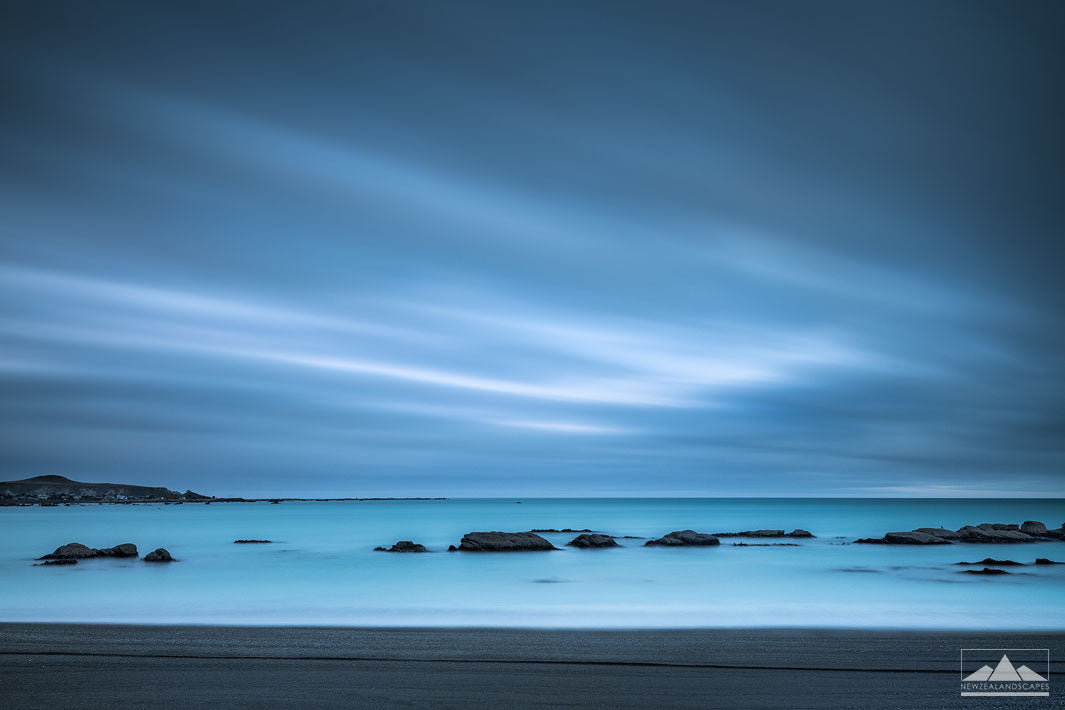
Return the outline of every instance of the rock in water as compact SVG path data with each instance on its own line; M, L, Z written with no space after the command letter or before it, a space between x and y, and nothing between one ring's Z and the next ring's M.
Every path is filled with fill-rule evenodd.
M116 557L123 558L138 557L138 551L134 543L124 543L110 548L102 549L98 550L98 556L105 557Z
M599 548L620 547L613 537L600 534L580 534L566 545L582 548Z
M72 542L57 548L54 552L38 558L39 560L62 559L85 559L99 556L99 550L88 547L80 543Z
M985 524L980 526L965 526L958 531L961 535L961 541L971 543L1018 543L1035 542L1039 540L1018 530L1005 530L990 526L994 524Z
M1020 527L1020 531L1025 534L1038 536L1045 535L1048 531L1046 526L1044 523L1036 521L1025 521Z
M171 562L175 561L167 550L163 548L159 548L149 553L143 558L145 562Z
M77 559L55 559L53 560L48 560L32 566L50 566L57 565L61 566L68 565L77 565Z
M405 553L409 552L414 553L421 553L429 551L422 545L414 543L411 541L403 540L401 541L397 541L391 548L379 547L373 548L377 551L396 552Z
M676 531L672 532L660 538L647 541L644 546L714 546L720 544L720 540L716 537L712 535L704 533L700 533L690 530Z
M1065 563L1053 561L1046 558L1037 558L1034 564L1039 565L1050 565L1065 564Z
M458 548L459 551L479 551L500 552L537 551L558 550L549 541L532 532L470 532L463 537Z
M249 539L240 539L234 541L234 544L270 544L274 541L271 540Z
M1023 563L1010 560L998 560L991 558L984 558L986 559L976 562L960 562L955 564L962 565L1009 566L1021 566Z
M917 528L913 532L928 534L947 540L959 540L962 536L958 532L943 528Z
M1008 571L1000 569L995 569L986 567L980 570L965 570L960 573L983 575L1003 575L1010 574Z
M806 530L802 529L796 529L789 533L788 534L789 537L798 538L811 538L815 537L813 534Z
M884 535L884 539L890 544L926 545L943 544L950 544L948 541L934 535L917 532L889 532Z

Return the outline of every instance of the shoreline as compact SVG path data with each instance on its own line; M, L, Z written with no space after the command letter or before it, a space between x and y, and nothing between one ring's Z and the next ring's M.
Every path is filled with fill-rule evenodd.
M0 623L0 685L5 707L211 707L235 706L292 707L306 703L319 707L429 705L435 707L533 707L571 704L617 707L865 707L966 708L958 692L958 660L960 648L1050 648L1052 665L1065 660L1065 632L990 632L808 629L755 629L597 630L178 626Z

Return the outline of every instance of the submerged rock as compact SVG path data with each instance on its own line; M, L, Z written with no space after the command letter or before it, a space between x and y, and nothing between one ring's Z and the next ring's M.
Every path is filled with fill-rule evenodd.
M391 548L379 547L374 548L375 551L379 551L405 553L423 553L429 551L422 545L406 540L402 540L396 542Z
M558 550L549 541L532 532L493 532L471 532L464 535L457 550L461 551L494 552L540 551Z
M995 569L986 567L980 570L965 570L960 573L979 575L1002 575L1011 574L1007 571L1002 569Z
M720 540L714 535L704 533L700 533L690 530L676 531L672 532L660 538L649 540L645 543L645 546L714 546L720 544Z
M986 559L976 562L960 562L955 564L960 565L979 565L1002 566L1021 566L1023 563L1010 560L996 560L992 558L984 558Z
M167 550L163 548L159 548L149 553L142 559L146 562L171 562L175 561Z
M234 544L270 544L274 541L271 540L249 539L240 539L234 541Z
M582 548L599 548L620 547L613 537L600 534L580 534L566 545Z
M33 565L34 566L50 566L57 565L61 566L66 565L76 565L78 560L69 558L64 559L57 559L49 560Z

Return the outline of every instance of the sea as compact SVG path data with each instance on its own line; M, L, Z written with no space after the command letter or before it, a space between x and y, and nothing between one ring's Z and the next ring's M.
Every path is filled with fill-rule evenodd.
M1065 521L1065 499L533 499L528 498L254 503L98 505L0 508L0 621L168 624L596 628L821 627L825 628L1065 630L1065 565L1033 566L1037 556L1065 563L1065 542L1006 545L958 544L925 547L852 544L856 538L921 527L957 528L969 524L1038 520L1055 529ZM583 550L565 546L574 534L544 534L559 551L520 553L447 552L468 531L524 531L536 528L586 528L618 536L622 548ZM143 554L162 546L179 562L155 565L136 559L95 559L64 567L34 566L34 559L69 541L101 548L132 541ZM815 539L723 539L719 547L687 548L644 547L645 539L684 529L710 533L766 528L810 530ZM988 557L1027 563L1001 576L968 575L958 564ZM428 555L375 552L374 548L409 539L429 547ZM272 544L233 544L236 539L270 539ZM796 546L754 546L774 542L794 542Z

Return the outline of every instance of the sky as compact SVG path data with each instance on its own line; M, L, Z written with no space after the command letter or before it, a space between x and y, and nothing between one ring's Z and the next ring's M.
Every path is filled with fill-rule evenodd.
M1065 6L1058 2L612 2L538 0L534 2L51 2L8 0L0 15L0 479L48 474L246 496L1065 496L1065 245Z

